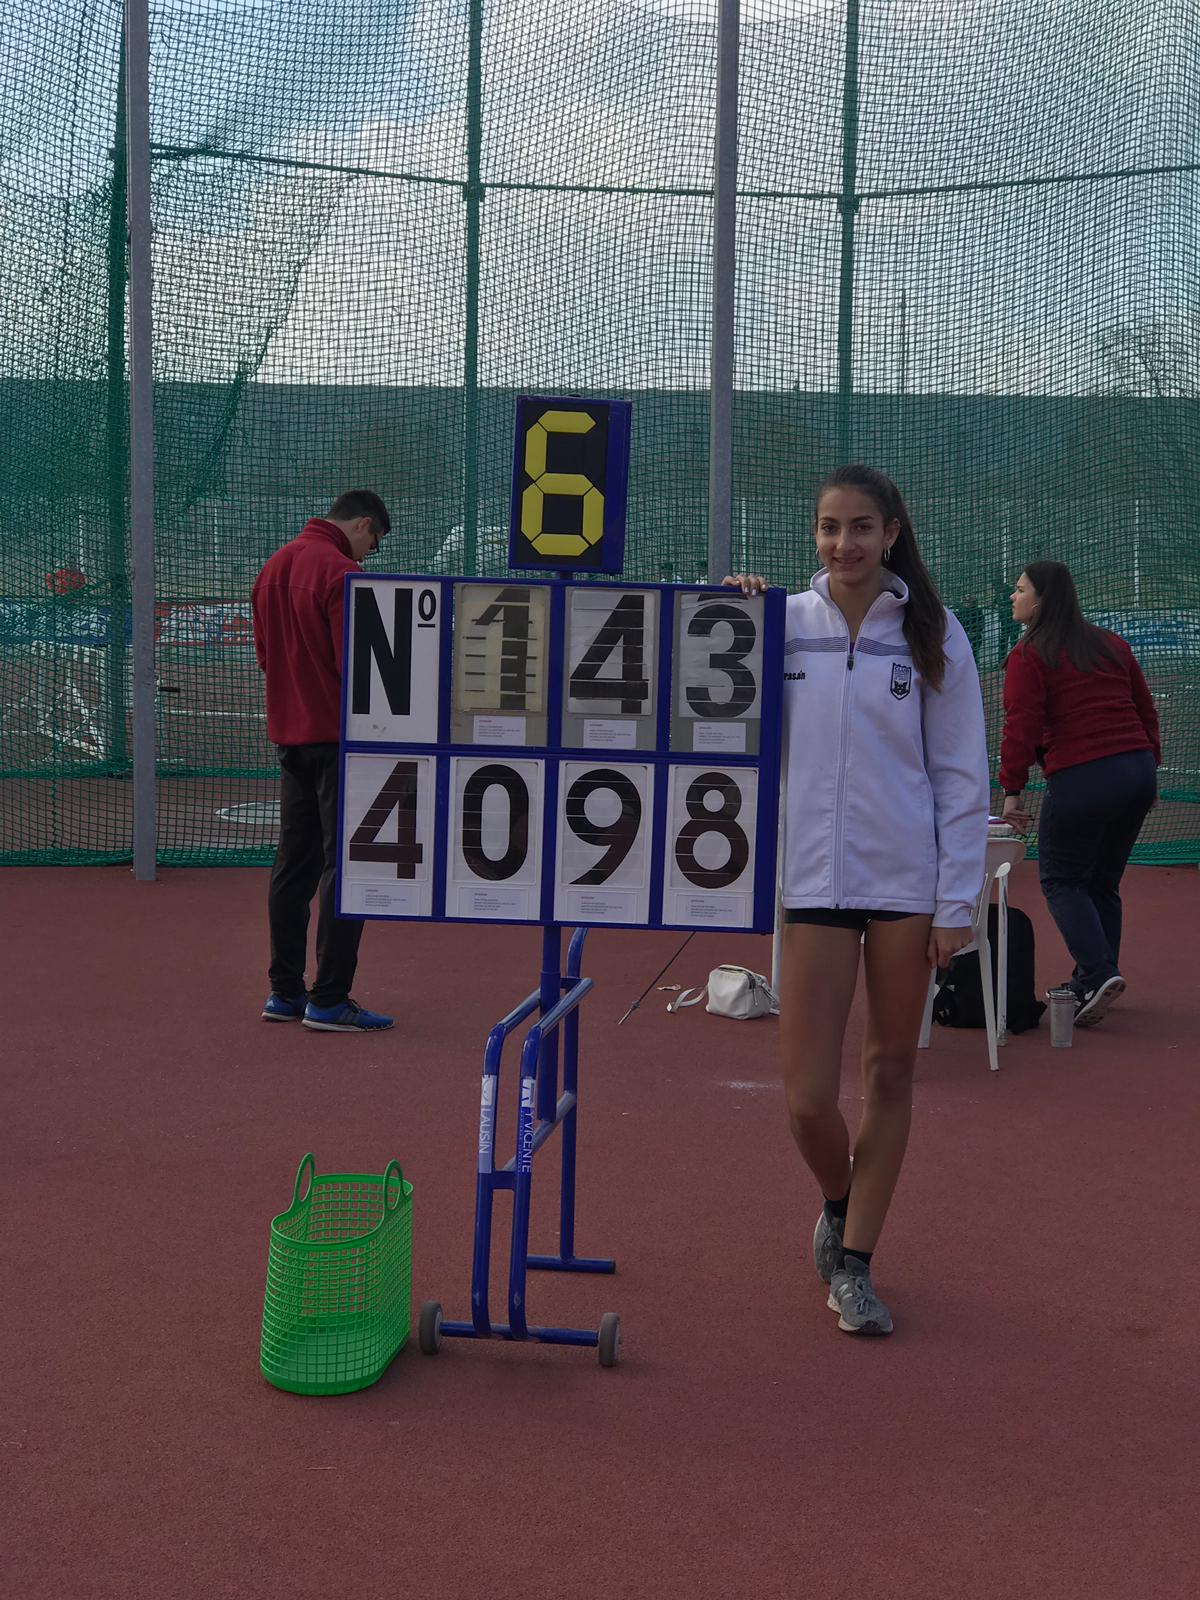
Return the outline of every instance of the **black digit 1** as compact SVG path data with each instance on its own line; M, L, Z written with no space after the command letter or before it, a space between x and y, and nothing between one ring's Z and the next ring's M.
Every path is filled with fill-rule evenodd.
M580 885L596 885L606 882L628 855L637 838L642 818L642 801L637 787L627 775L611 769L595 769L580 776L572 785L565 802L566 820L572 831L584 842L604 849L606 854L572 883ZM596 824L587 816L586 801L599 790L617 795L621 808L619 816L610 824Z
M477 626L487 628L499 619L501 623L501 675L499 710L524 711L527 705L528 666L531 625L531 591L527 588L503 588L478 619Z
M569 693L572 698L584 701L619 701L621 712L635 714L644 709L650 691L645 664L645 615L646 595L638 593L623 596L612 610L570 677ZM600 669L619 645L621 650L619 679L600 678Z
M393 589L393 625L390 639L382 617L374 590L365 586L354 586L353 641L351 668L351 711L356 714L370 714L372 697L372 659L378 669L391 713L397 716L410 715L413 590L405 588Z
M685 802L689 818L676 839L675 852L676 861L684 877L697 887L714 889L726 887L741 877L749 862L750 848L747 836L737 821L742 805L742 794L736 781L729 773L707 772L694 779L687 790ZM695 852L699 838L711 833L722 836L729 845L729 858L722 868L704 868L697 859ZM721 808L712 812L704 804L705 796L716 792L722 796Z
M742 663L755 647L757 631L754 619L743 609L727 602L713 602L698 607L688 625L688 636L709 637L721 622L729 623L734 634L729 650L712 652L709 659L711 668L725 672L731 681L732 691L729 700L715 702L707 688L696 686L686 687L687 702L698 717L709 719L732 719L744 715L752 706L757 694L757 684L753 671Z
M395 865L397 878L411 880L416 876L416 866L423 861L423 846L416 841L418 782L418 767L415 761L398 761L352 835L348 847L348 858L353 861L381 861ZM380 840L378 836L394 811L397 815L397 839L395 843Z
M515 875L525 863L528 853L530 798L525 780L512 768L495 762L476 768L464 786L462 806L462 852L466 862L476 877L486 881L504 881ZM482 823L484 796L493 785L505 789L509 802L509 838L505 854L496 861L488 857L483 848Z

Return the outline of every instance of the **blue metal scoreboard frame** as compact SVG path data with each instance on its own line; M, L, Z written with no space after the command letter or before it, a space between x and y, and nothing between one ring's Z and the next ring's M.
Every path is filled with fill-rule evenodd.
M355 574L346 577L337 885L338 914L371 919L771 932L775 921L784 593L777 589L757 598L709 586ZM609 675L613 663L626 674L620 607L634 617L653 621L647 653L629 656L637 682ZM504 805L507 796L508 855L488 854ZM469 821L472 859L486 875L464 883ZM752 792L756 817L750 834L737 823ZM525 888L502 875L515 854ZM731 880L743 847L752 857ZM686 867L691 888L671 886Z

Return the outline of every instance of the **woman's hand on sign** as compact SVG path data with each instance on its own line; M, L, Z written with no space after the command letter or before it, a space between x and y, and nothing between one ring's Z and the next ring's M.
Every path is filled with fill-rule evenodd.
M928 949L928 959L931 966L938 970L943 970L948 967L953 956L971 942L974 936L972 927L935 927L931 928Z
M769 587L768 582L760 576L753 574L738 574L725 577L722 581L722 586L726 587L739 588L744 595L755 596L766 593Z

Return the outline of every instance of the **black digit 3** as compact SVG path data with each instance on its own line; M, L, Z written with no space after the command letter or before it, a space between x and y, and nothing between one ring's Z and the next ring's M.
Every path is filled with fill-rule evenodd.
M729 773L707 772L694 779L687 790L685 802L689 820L680 831L675 842L675 859L683 876L696 887L714 889L726 887L736 881L746 869L750 856L750 841L737 821L742 805L742 793L736 781ZM695 851L698 840L710 833L723 837L729 845L729 859L721 868L705 868L698 862ZM721 808L713 812L704 805L705 796L717 792L722 798Z
M641 825L643 810L641 797L634 783L627 775L611 769L593 769L576 779L566 796L565 815L569 828L584 842L604 849L605 853L594 865L572 882L578 885L597 885L607 881L628 855L636 841ZM600 790L615 794L620 802L620 813L611 824L597 824L588 817L586 807L588 799Z
M514 876L524 864L528 855L530 797L526 781L512 768L498 762L479 767L471 774L464 787L462 803L462 854L475 876L486 881L504 881ZM488 790L496 785L505 790L509 801L509 831L506 853L496 861L484 852L482 832L483 801Z
M715 701L706 687L688 686L685 692L688 704L697 716L711 720L732 719L744 715L753 705L758 692L754 672L744 665L745 658L753 651L757 640L757 629L754 619L745 609L727 602L719 601L699 606L688 623L688 636L709 638L720 623L728 623L732 627L733 637L729 650L711 652L709 659L711 668L725 672L731 682L731 694L729 700Z

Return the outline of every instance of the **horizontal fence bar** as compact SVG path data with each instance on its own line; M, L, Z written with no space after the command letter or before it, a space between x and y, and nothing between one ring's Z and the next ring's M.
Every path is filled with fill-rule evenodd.
M1078 173L954 183L940 183L857 190L856 199L866 201L929 196L1011 191L1036 188L1200 173L1200 162L1181 162ZM193 159L231 160L289 170L324 172L341 177L362 177L467 190L467 180L363 166L351 166L204 146L153 145L151 160L175 161ZM712 199L713 186L654 186L521 182L513 180L479 181L478 193L501 192ZM821 190L738 188L739 200L840 201L844 195L840 189Z

